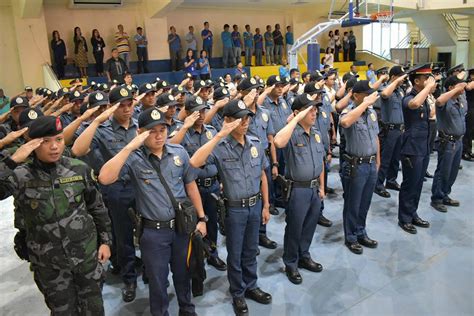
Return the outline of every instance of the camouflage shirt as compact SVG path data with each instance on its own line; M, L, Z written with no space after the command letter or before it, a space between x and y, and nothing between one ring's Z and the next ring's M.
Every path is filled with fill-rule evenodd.
M0 196L1 200L13 194L15 201L16 211L23 214L18 214L23 219L27 235L26 239L31 264L51 268L71 268L86 261L90 261L91 256L96 256L98 244L111 244L110 220L98 189L96 180L91 169L81 161L63 156L58 163L50 164L45 164L35 159L12 170L0 165Z

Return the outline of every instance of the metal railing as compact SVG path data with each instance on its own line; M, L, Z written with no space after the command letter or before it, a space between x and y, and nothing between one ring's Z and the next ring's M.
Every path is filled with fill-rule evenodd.
M444 13L443 16L444 16L446 21L450 26L456 36L458 41L469 41L469 39L470 27L465 26L461 26L453 15L448 13Z
M365 53L383 60L389 63L397 64L392 60L388 57L390 56L385 55L383 56L375 53L371 51L362 49L363 50L356 50L356 53Z
M415 48L429 48L431 44L430 43L426 37L422 35L420 31L419 30L417 31L413 31L408 33L394 48L397 49L403 49L410 48L412 43L413 43Z

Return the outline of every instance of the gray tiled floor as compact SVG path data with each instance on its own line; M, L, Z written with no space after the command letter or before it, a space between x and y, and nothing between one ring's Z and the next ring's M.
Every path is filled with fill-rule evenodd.
M262 249L259 258L259 286L273 294L273 304L266 306L248 301L251 315L314 315L331 314L356 315L474 315L474 309L474 188L474 163L463 162L464 169L460 172L451 197L461 200L461 208L450 208L447 214L438 213L429 206L431 180L425 183L421 200L419 215L431 222L431 229L419 229L419 233L413 236L403 232L396 224L398 193L391 191L392 199L384 199L374 196L368 219L368 234L379 241L378 249L365 249L364 255L356 256L343 247L341 186L336 172L330 173L329 184L337 189L338 197L327 199L325 215L336 223L330 229L318 226L311 250L314 259L324 264L324 271L318 274L302 271L303 284L298 286L290 283L282 272L283 265L281 260L284 223L284 216L273 217L268 227L270 237L280 244L276 250ZM27 264L17 259L12 248L14 232L11 199L0 202L2 218L0 222L0 281L0 315L44 315L48 312L39 293L34 284ZM226 275L208 267L208 278L205 284L205 296L194 299L199 315L232 315ZM125 304L120 301L120 282L117 278L109 277L104 289L104 297L107 315L149 315L147 288L140 280L137 298L133 303ZM177 315L177 304L172 285L169 290L171 299L170 314ZM435 155L428 170L434 172ZM226 255L223 245L220 252L223 259Z

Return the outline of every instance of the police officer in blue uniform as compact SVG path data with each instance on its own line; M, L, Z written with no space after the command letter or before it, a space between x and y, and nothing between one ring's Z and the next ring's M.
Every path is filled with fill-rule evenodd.
M412 90L404 97L402 102L405 127L405 131L402 136L401 155L403 179L400 190L399 197L399 211L398 218L400 227L407 232L413 234L417 233L416 226L427 228L430 224L426 221L422 220L417 213L418 206L423 184L423 179L426 172L429 160L429 126L430 108L426 98L436 89L436 82L431 72L431 68L430 64L426 64L415 67L409 71L409 79L413 86Z
M437 210L441 212L447 212L447 206L460 206L459 201L451 199L449 195L458 173L462 152L462 138L466 130L465 117L467 112L467 108L462 102L460 97L464 92L467 83L455 76L450 76L445 80L444 85L446 92L438 97L436 101L436 112L438 127L438 161L436 170L434 176L432 187L431 205Z
M220 191L220 186L217 167L214 163L208 162L198 170L196 182L198 186L205 212L209 219L207 226L208 234L206 240L209 243L211 251L207 262L218 270L223 271L227 269L226 263L219 258L217 248L218 226L218 217L217 202L213 195L219 195ZM208 107L206 103L198 96L187 97L185 104L185 111L187 116L184 124L182 124L175 136L169 140L170 143L181 144L191 156L201 147L215 136L217 132L213 126L204 124L205 111ZM192 125L188 127L186 124L189 117L197 114L197 119L192 119Z
M110 101L113 106L94 119L76 140L72 148L73 154L78 157L84 156L91 151L99 150L104 161L110 160L136 136L138 129L138 123L133 117L133 98L130 90L120 86L111 90L109 97ZM134 301L136 294L136 286L137 272L135 268L135 248L133 240L133 224L128 214L128 208L134 208L135 202L135 195L129 174L122 172L116 181L105 187L107 198L107 206L110 211L117 250L118 261L121 268L121 276L125 286L122 290L122 299L126 302ZM108 118L113 114L112 118Z
M21 113L24 110L29 107L29 103L27 97L17 97L12 99L10 103L11 113L10 111L10 116L0 127L0 139L5 137L9 133L13 131L19 131L19 117Z
M313 272L322 272L322 265L312 260L309 250L318 221L321 207L321 200L324 196L324 173L323 160L325 152L321 134L314 127L316 120L316 113L322 104L316 105L322 101L316 101L317 95L312 96L304 93L294 99L292 106L295 116L275 137L275 145L285 151L286 170L285 177L290 183L290 192L286 214L286 224L284 239L284 248L283 259L287 277L294 285L303 282L297 268L303 268Z
M401 136L404 130L404 126L402 104L402 100L405 94L401 87L404 81L407 76L401 66L395 66L390 69L389 77L390 76L389 82L385 85L380 94L381 98L379 99L381 119L380 120L380 132L379 137L381 149L381 165L378 174L377 183L375 189L375 193L384 198L389 198L390 194L386 189L400 190L400 185L396 182L399 166L401 142Z
M206 113L205 124L210 124L219 132L222 127L222 123L223 125L224 118L222 114L224 106L229 102L230 98L230 92L227 87L223 86L224 87L219 87L214 91L213 95L213 99L214 103L210 109Z
M81 92L77 90L73 92L72 92L70 96L70 102L74 104L73 105L68 113L63 113L61 116L61 124L62 122L64 128L77 118L80 116L80 108L85 98L85 94L81 93Z
M180 125L180 123L175 117L176 112L176 108L178 103L173 95L169 93L163 93L156 98L156 107L163 108L164 114L163 112L165 118L168 130L168 137L173 137Z
M261 219L266 225L270 217L267 181L265 172L268 162L260 142L257 138L246 135L250 118L253 114L242 100L236 99L229 102L224 108L223 113L225 120L221 130L192 156L190 162L191 166L198 168L210 162L216 164L222 182L227 210L225 222L226 236L226 244L228 252L227 262L230 287L230 292L233 298L233 307L236 315L245 315L249 312L244 296L263 304L271 303L271 295L260 289L257 284L257 256L259 230Z
M195 182L196 172L189 166L189 157L185 149L180 145L166 143L167 133L166 121L163 114L157 108L150 108L141 113L138 121L140 134L129 143L113 158L104 165L99 176L100 182L107 185L115 182L123 173L128 174L136 192L137 207L142 217L143 225L143 233L140 239L140 248L149 279L150 303L150 310L153 315L168 315L169 300L167 290L167 283L170 265L173 276L173 281L179 304L179 315L196 315L194 305L191 301L191 293L190 278L186 263L188 251L189 236L175 231L175 211L160 178L168 185L176 200L180 201L188 196L195 208L199 221L196 228L202 235L206 236L206 224L207 218L204 213L198 189Z
M371 107L379 97L377 92L371 88L368 80L363 80L355 83L352 89L353 108L350 110L346 108L341 114L340 124L343 129L346 142L342 175L344 194L343 222L345 238L345 244L350 251L356 254L363 254L363 247L377 248L377 241L370 239L366 231L366 218L371 202L377 177L377 170L380 164L380 153L378 135L379 129L375 110Z
M133 118L138 119L139 114L143 111L149 108L154 107L156 100L155 93L156 95L156 89L152 84L148 83L141 84L138 90L138 94L140 95L144 94L137 105L134 108L134 113Z

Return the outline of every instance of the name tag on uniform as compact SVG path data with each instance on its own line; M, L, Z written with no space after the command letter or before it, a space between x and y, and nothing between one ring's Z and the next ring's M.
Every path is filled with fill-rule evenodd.
M80 175L76 176L75 176L64 178L60 178L58 179L60 184L65 184L75 182L83 181L83 177Z
M307 145L304 144L298 143L297 142L296 147L304 147Z
M236 158L235 158L224 158L223 161L226 162L235 162L240 160Z

